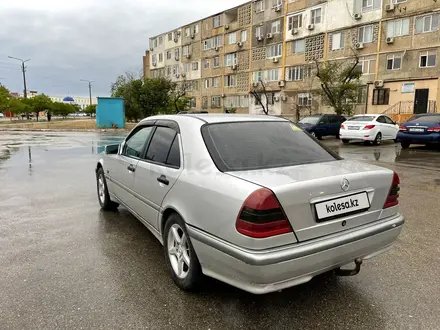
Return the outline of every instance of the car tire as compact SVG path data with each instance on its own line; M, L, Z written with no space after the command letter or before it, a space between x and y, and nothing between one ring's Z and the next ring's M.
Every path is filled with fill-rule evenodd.
M342 143L345 144L349 144L350 140L348 139L342 139Z
M168 269L175 284L181 289L187 291L193 291L199 288L203 277L200 264L197 257L187 232L185 223L181 217L178 214L174 213L167 218L164 228L163 235L163 244L166 263Z
M410 143L408 142L401 142L401 145L402 149L408 149L410 147Z
M374 145L376 146L381 145L382 141L382 136L380 132L376 135L376 136L373 142L373 146Z
M393 143L398 143L398 140L396 139L392 140L395 142Z
M112 211L117 209L119 205L118 203L111 201L107 186L103 168L101 166L96 173L97 183L97 188L98 198L101 208L106 211Z

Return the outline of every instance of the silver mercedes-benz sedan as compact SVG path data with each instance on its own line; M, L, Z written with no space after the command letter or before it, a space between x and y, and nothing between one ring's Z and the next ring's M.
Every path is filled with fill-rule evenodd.
M173 280L180 288L188 290L195 289L202 279L202 274L215 278L252 293L261 294L279 290L306 282L319 274L332 271L340 275L356 275L363 261L390 249L402 230L405 218L398 212L399 176L389 169L341 159L288 120L270 116L189 114L149 117L140 122L120 145L108 145L96 166L97 188L100 205L105 210L112 210L122 205L137 217L164 246L165 259ZM353 268L341 267L353 263Z

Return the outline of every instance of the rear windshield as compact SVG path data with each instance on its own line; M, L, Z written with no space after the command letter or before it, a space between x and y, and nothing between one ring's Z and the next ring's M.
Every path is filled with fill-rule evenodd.
M425 116L416 116L411 118L408 122L413 122L432 123L440 123L440 115L429 115Z
M211 124L203 127L202 132L205 142L213 160L218 168L222 171L233 171L259 169L290 166L302 164L333 161L340 158L335 154L318 143L307 134L290 122L240 122Z
M300 120L299 123L304 124L317 124L318 120L322 117L318 116L309 116L311 117L306 117Z
M366 122L373 121L375 118L375 116L355 116L357 117L353 117L349 119L347 120L349 121L368 121Z

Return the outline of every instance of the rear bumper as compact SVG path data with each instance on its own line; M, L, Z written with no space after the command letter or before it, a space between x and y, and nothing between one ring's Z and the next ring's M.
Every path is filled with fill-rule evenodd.
M376 135L375 131L367 130L369 131L361 130L358 131L354 130L340 130L340 139L355 140L368 141L372 141L375 139Z
M399 132L397 136L397 140L400 142L407 142L417 144L439 143L440 143L440 133L420 134L414 134Z
M400 234L405 220L402 215L398 214L391 217L351 230L322 238L269 250L257 251L240 248L188 225L188 232L191 238L195 250L205 274L257 295L276 291L307 282L320 273L348 264L357 258L368 259L388 250Z

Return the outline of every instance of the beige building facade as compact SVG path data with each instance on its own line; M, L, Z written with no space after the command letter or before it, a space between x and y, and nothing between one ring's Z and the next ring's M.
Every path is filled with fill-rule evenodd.
M262 108L252 95L251 91L265 89L264 97L268 99L270 113L294 118L299 114L333 112L321 102L319 81L314 74L315 61L353 61L355 54L359 59L359 68L363 73L361 79L363 83L355 109L357 113L387 113L391 115L409 114L423 112L437 112L440 99L439 67L438 62L440 42L440 2L432 0L255 0L151 38L149 48L144 57L144 76L167 77L176 82L182 82L190 86L187 95L193 98L192 107L213 112L262 113Z

